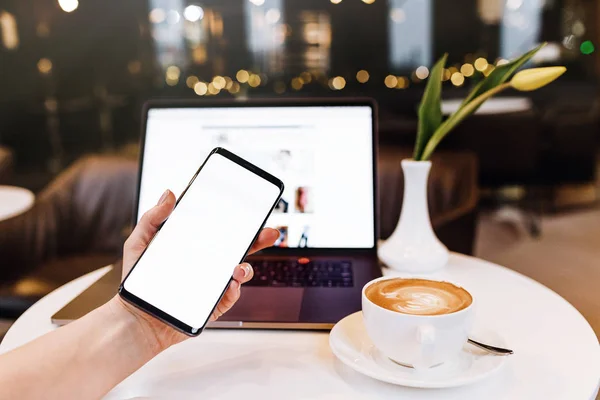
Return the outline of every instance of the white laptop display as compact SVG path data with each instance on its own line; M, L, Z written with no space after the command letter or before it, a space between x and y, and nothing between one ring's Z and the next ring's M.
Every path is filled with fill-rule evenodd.
M178 196L200 164L214 147L224 147L282 179L286 186L282 201L268 222L268 226L281 229L282 237L278 245L284 247L337 248L369 248L374 246L374 235L372 107L366 106L321 106L307 107L283 107L149 108L145 140L140 188L138 218L156 203L166 188L170 189Z

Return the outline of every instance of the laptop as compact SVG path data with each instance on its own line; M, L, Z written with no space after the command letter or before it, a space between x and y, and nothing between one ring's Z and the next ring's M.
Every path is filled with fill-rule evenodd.
M382 275L377 258L377 240L378 226L376 170L376 106L371 100L324 100L290 101L275 100L271 101L182 102L176 101L150 102L145 107L141 146L136 221L154 205L165 189L170 188L177 196L181 193L200 164L214 147L224 147L282 179L286 187L282 199L266 224L279 230L280 235L274 246L248 258L255 271L254 279L245 285L240 299L234 307L217 321L208 325L212 328L329 329L342 318L361 309L361 290L365 283ZM119 267L113 269L54 316L52 322L63 324L79 317L106 301L115 294L121 277ZM231 221L231 228L235 230L235 221Z

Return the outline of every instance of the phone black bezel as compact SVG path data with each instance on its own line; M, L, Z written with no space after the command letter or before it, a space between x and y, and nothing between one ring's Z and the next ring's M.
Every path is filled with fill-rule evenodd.
M145 253L147 249L168 219L158 228L156 233L146 248L121 283L118 290L120 297L127 302L189 336L199 336L205 328L210 318L216 307L221 300L230 284L233 276L230 279L209 314L207 319L200 328L195 328L188 325L170 315L126 290L124 284L133 270ZM194 175L176 202L175 209L212 155L218 154L241 166L271 183L279 189L279 193L271 208L241 259L240 263L245 259L280 199L284 190L284 183L279 179L244 159L221 147L217 147L211 151Z

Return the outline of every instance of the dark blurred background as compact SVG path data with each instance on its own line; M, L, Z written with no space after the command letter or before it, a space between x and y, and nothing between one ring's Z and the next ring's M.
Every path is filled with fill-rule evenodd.
M372 96L380 103L381 142L408 146L414 141L417 106L431 66L444 52L450 53L443 98L459 98L497 64L523 53L544 40L549 43L532 62L537 65L564 64L569 72L558 82L530 95L531 109L524 115L494 117L513 127L523 127L505 149L494 143L487 143L505 158L508 149L529 159L520 171L493 168L497 157L487 155L486 143L479 143L472 137L494 137L494 119L474 121L445 146L473 149L483 159L481 182L484 186L563 181L585 182L593 180L597 139L597 79L600 69L596 50L600 13L598 1L588 0L190 0L0 0L0 144L12 148L16 155L14 181L36 192L74 160L89 152L112 152L137 141L140 133L140 107L147 98L203 98L313 96ZM558 128L566 124L580 138L575 142ZM565 162L573 164L570 172L555 166Z

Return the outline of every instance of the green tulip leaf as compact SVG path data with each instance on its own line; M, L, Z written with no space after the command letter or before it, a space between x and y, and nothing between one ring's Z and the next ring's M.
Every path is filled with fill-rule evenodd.
M493 96L510 87L511 87L510 83L504 83L493 88L482 94L460 108L442 123L428 142L421 156L421 161L429 160L434 151L438 145L450 132L453 129L477 109L486 101Z
M442 122L441 100L442 78L443 71L447 57L446 53L435 65L432 69L426 86L418 112L419 119L417 136L413 158L416 160L420 160L421 155L427 143Z

